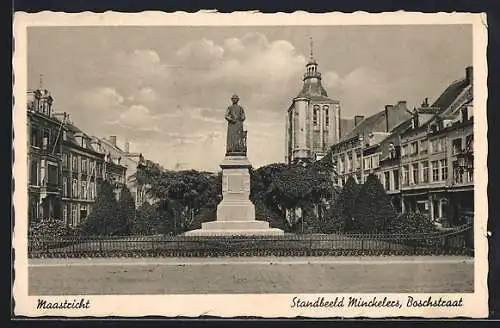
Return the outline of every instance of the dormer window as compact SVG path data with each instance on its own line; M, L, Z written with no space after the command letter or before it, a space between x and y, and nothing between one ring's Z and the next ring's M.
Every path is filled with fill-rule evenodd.
M395 144L391 142L390 144L389 142L388 149L389 155L389 159L393 159L396 158L396 150L394 145Z

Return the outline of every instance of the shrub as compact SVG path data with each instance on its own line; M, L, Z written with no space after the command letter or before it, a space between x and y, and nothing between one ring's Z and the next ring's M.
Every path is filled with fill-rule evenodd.
M324 216L321 230L323 233L344 232L353 230L353 218L356 205L356 200L359 193L360 187L352 176L350 176L334 203Z
M72 231L60 220L49 219L45 219L40 221L31 223L29 227L28 234L29 238L42 239L55 239L72 235Z
M361 188L355 202L354 219L352 230L357 232L368 233L376 233L384 231L386 228L388 223L392 221L396 215L393 207L382 185L376 176L372 174L370 174Z
M120 197L118 202L116 224L116 229L115 234L129 234L131 224L136 218L136 212L135 203L133 198L129 190L126 186L123 186L120 192Z
M435 225L432 221L428 216L421 213L409 212L407 213L403 213L393 218L388 224L386 231L390 233L405 234L409 234L428 233L437 232L438 230Z
M92 209L89 215L85 221L81 223L81 227L79 229L83 235L111 235L120 229L117 219L117 214L118 208L114 193L113 186L108 182L105 181L100 184L96 199L92 207Z

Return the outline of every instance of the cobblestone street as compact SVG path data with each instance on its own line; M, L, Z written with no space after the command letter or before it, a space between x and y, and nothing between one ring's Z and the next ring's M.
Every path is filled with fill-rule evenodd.
M446 257L442 256L430 257L420 257L376 257L354 258L348 257L338 258L332 257L310 258L303 257L291 258L224 258L218 259L196 258L181 259L177 258L117 259L36 259L29 262L29 295L118 294L168 294L209 293L391 293L419 292L432 293L474 292L474 266L472 258L462 257Z

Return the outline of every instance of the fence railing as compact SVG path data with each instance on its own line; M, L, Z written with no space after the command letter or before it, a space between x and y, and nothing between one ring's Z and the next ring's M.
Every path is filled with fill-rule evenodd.
M349 255L353 256L378 255L473 255L473 233L471 225L465 225L449 231L426 234L334 234L324 235L318 234L304 235L286 234L282 236L215 236L211 237L199 236L166 236L162 235L152 236L47 238L29 238L28 247L28 255L33 258L46 257L150 257L154 256L175 257L210 257L233 256L318 256L331 255L336 256Z

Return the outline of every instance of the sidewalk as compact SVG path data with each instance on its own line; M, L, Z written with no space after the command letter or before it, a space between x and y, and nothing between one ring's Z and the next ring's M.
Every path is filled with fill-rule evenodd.
M312 264L361 264L379 265L388 264L404 264L441 263L473 263L475 258L462 256L392 256L340 257L326 256L324 257L232 257L210 258L196 258L192 257L186 258L97 258L77 259L73 258L63 259L58 258L38 259L30 259L27 264L31 267L70 266L123 266L146 265L228 265L263 265L267 264L271 265Z
M150 294L264 293L306 293L375 292L437 292L441 293L473 291L474 281L474 265L473 258L444 256L428 256L424 257L322 257L188 258L58 259L42 259L30 260L28 268L29 293L33 295Z

